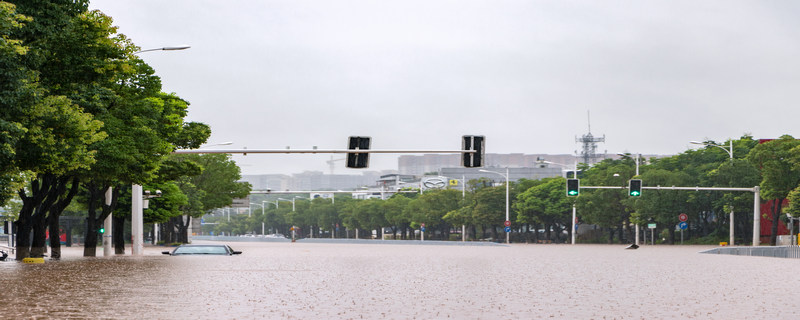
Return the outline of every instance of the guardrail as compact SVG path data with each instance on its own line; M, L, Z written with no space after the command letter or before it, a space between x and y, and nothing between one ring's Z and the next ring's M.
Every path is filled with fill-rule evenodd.
M716 248L701 252L699 253L714 254L726 254L731 255L754 256L785 258L791 258L800 259L800 246L776 246L774 247L736 247Z
M0 245L0 250L6 250L10 253L15 253L15 249L16 250L14 247L10 247L2 245Z

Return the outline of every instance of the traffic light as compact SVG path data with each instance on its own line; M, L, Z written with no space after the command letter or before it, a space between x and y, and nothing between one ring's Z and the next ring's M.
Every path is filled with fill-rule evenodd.
M642 180L638 179L631 179L629 182L629 196L633 197L637 197L641 196L642 184Z
M369 159L369 153L347 153L346 163L346 167L351 168L367 168ZM369 150L371 137L366 137L350 136L348 143L348 150Z
M100 234L104 234L105 230L104 227L100 227L98 231Z
M579 188L580 190L579 183L579 179L567 179L567 196L573 197L579 195Z
M483 160L485 157L485 136L476 136L466 135L462 137L462 151L476 151L469 153L462 153L462 166L469 168L479 167L483 167Z

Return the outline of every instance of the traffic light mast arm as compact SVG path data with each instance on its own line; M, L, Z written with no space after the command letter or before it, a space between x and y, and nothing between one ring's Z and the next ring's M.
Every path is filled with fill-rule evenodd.
M192 150L176 150L171 153L178 154L243 154L256 153L279 154L301 154L308 153L312 154L319 153L377 153L433 153L448 154L477 153L477 151L471 150L388 150L358 149L354 150L342 149L261 149L231 149L227 150L219 149L211 150L196 149Z

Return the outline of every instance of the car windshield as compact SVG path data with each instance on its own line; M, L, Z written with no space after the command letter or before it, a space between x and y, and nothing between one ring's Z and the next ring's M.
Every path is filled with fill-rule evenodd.
M224 246L183 246L176 248L173 254L228 254L228 252Z

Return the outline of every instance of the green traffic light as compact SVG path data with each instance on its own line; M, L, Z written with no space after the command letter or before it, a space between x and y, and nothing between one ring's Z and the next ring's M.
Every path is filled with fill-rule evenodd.
M105 231L105 229L104 228L100 228L99 231L99 233L103 234Z
M567 179L567 196L573 197L574 196L578 196L580 191L579 190L580 188L579 183L579 179Z
M633 191L629 194L632 196L638 196L641 194L637 191Z

